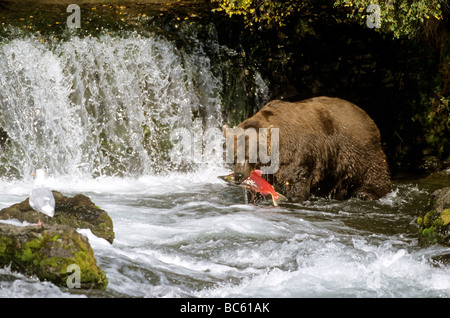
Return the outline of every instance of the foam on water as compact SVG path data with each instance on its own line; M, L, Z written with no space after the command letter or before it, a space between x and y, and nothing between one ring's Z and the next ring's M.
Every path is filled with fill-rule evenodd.
M223 283L213 288L204 289L194 294L200 297L447 297L450 293L450 280L447 269L431 267L428 261L420 258L416 253L410 253L405 249L396 249L388 244L381 246L375 246L363 240L358 240L354 246L348 246L338 243L334 239L318 244L309 240L294 245L298 268L293 270L286 270L276 267L267 267L256 275L247 276L238 284ZM286 250L278 252L282 255ZM277 245L271 248L276 249Z
M311 201L304 205L291 205L279 206L243 204L240 190L223 184L214 176L227 171L213 170L188 174L172 174L164 176L145 176L135 179L113 177L70 181L63 178L46 178L57 190L87 193L96 204L107 210L113 220L116 239L112 245L87 230L78 231L88 237L100 266L104 269L109 281L107 295L148 297L420 297L450 297L450 280L447 267L430 261L431 257L450 253L450 249L435 247L420 249L408 233L389 234L353 226L348 220L381 219L383 223L394 217L398 201L405 205L412 204L411 197L402 195L420 190L402 185L384 200L368 205L364 202L329 202L328 211L322 201ZM47 297L71 296L71 290L61 290L48 283L41 283L3 268L2 284L10 289L8 296L24 297L35 294ZM3 182L0 186L10 192L1 196L2 207L7 198L16 198L30 189L25 181ZM365 216L358 209L363 207Z
M121 37L104 34L97 38L87 37L81 38L74 36L67 41L42 43L39 39L32 36L23 36L0 44L0 83L2 90L0 97L0 122L2 131L8 135L7 142L1 144L2 175L26 178L37 169L43 167L54 176L116 176L135 177L181 167L222 161L222 104L221 97L223 80L219 77L201 43L197 40L189 52L178 48L175 43L160 37L148 37L132 33ZM256 85L264 85L260 80Z

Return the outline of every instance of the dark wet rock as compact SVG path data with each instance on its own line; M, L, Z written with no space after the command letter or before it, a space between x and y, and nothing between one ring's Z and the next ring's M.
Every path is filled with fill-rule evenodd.
M419 170L429 173L438 172L444 169L445 167L445 163L442 159L441 161L437 156L425 156L422 161L422 163L418 166Z
M419 233L419 243L423 246L439 243L450 247L450 187L445 188L434 191L429 203L426 211L418 218L417 222L420 226Z
M105 274L97 265L95 257L87 238L77 232L77 228L88 228L97 236L105 239L112 243L114 239L113 224L107 212L99 208L86 196L79 194L73 197L67 197L56 191L52 191L55 198L55 216L47 219L44 215L40 216L44 225L17 226L9 224L0 223L0 266L9 266L13 269L25 274L34 275L41 280L49 281L59 286L68 286L68 278L73 282L76 278L72 275L78 275L81 288L106 288L107 282ZM0 219L15 219L22 222L37 223L39 214L30 207L28 198L22 202L15 204L0 211ZM73 264L79 267L68 267Z
M55 198L55 215L51 218L46 219L42 214L42 222L50 225L59 224L66 225L73 228L87 228L91 230L94 235L103 238L112 243L114 239L113 223L107 212L97 206L86 196L79 194L73 197L67 197L56 191L52 191ZM16 219L22 222L26 221L30 223L38 223L38 216L37 212L33 210L29 204L28 198L22 202L0 210L0 219Z
M88 239L79 233L73 228L64 225L18 226L0 223L0 266L11 266L11 269L19 271L25 274L34 275L41 280L51 282L58 286L72 287L79 282L79 286L74 287L104 289L108 286L105 274L97 264L93 251L89 244Z

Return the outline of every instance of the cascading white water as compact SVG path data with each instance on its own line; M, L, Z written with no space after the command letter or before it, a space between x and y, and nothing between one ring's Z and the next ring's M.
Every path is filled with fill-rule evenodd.
M9 136L9 141L1 146L0 160L3 174L20 177L27 176L37 168L44 167L53 175L116 175L133 176L158 172L165 169L186 169L193 164L216 164L222 161L223 136L221 131L222 121L222 105L221 96L223 81L219 72L214 72L210 59L205 52L200 41L195 41L188 52L162 37L147 37L132 32L126 36L72 37L68 41L45 43L42 39L30 36L17 38L0 45L0 128ZM266 92L263 86L259 91Z

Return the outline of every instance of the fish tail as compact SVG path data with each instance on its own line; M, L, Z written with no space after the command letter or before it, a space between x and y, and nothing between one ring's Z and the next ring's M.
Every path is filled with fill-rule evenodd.
M287 200L287 198L283 195L277 192L274 192L276 193L272 195L273 202L274 206L278 206L278 203L283 200Z

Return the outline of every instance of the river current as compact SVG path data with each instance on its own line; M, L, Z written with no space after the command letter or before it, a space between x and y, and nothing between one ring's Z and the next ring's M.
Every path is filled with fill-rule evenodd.
M106 291L85 291L59 287L12 271L8 268L0 268L0 297L261 297L450 297L450 270L446 261L450 249L439 246L424 248L418 247L416 217L429 198L430 190L416 183L396 181L392 192L378 201L366 202L354 199L345 202L314 198L302 204L286 203L274 208L269 201L257 205L246 204L241 190L224 184L215 176L229 171L219 168L210 168L204 171L184 174L174 173L163 176L144 176L134 179L109 177L93 179L47 178L47 185L68 195L83 193L108 212L113 221L116 238L112 245L86 230L78 230L88 237L99 265L105 272L109 283ZM0 208L25 200L32 186L28 181L0 182Z

